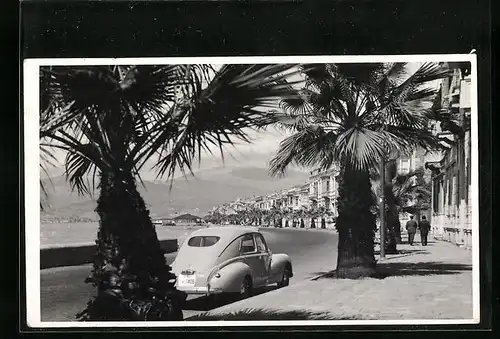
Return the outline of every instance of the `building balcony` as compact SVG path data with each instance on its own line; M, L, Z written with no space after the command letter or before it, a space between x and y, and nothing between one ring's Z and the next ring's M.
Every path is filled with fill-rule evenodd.
M332 189L330 189L327 191L322 192L320 196L324 198L331 198L335 196L336 196L336 190Z

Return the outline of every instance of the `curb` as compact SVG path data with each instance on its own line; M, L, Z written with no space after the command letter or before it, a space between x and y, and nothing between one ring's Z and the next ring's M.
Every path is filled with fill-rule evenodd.
M95 255L96 247L95 243L85 243L74 246L68 246L56 245L50 247L46 246L40 249L40 269L44 269L68 266L75 266L92 263L94 255ZM177 251L178 247L178 239L165 239L160 241L160 244L166 253L172 253Z
M284 229L288 230L307 231L311 231L315 232L318 231L335 233L337 234L338 232L334 229L328 228L324 229L320 228L309 228L291 227L262 227L262 229Z

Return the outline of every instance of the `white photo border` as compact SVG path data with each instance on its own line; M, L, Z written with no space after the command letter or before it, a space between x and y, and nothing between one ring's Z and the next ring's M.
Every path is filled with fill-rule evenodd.
M437 325L480 324L480 287L479 210L479 185L478 170L479 166L478 135L478 95L477 58L476 54L429 54L427 55L367 55L345 56L264 56L228 57L121 58L59 58L25 59L23 64L24 122L24 149L25 239L26 317L27 325L32 328L99 328L103 327L124 328L147 327L156 328L270 326L312 326L379 325ZM292 63L360 63L383 62L471 62L471 195L473 204L472 213L472 238L473 315L472 319L422 319L400 320L349 320L259 321L206 321L138 322L81 322L77 321L53 322L41 322L40 253L40 207L39 180L40 176L39 163L39 67L44 66L97 65L144 65L205 63L209 64Z

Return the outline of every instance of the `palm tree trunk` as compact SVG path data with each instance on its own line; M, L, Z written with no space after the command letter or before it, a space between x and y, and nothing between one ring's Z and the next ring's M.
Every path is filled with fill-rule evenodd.
M92 276L87 280L97 287L97 297L89 302L85 311L80 314L82 320L100 321L133 320L182 320L182 312L179 302L179 292L174 288L175 276L165 261L164 252L161 247L144 201L137 190L135 181L131 174L121 173L102 173L100 179L100 193L96 210L100 217L99 229L96 243L97 247Z
M374 203L371 191L371 186L369 173L343 167L341 173L339 187L338 210L338 215L336 225L339 234L338 255L336 274L338 278L349 278L353 279L361 277L372 276L375 274L374 242L374 236L376 228L375 217L370 210Z

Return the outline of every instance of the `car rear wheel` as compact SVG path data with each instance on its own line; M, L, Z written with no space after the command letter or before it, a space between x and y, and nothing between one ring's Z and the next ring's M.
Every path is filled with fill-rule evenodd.
M280 281L279 283L278 281L278 286L279 288L284 287L289 285L290 277L290 272L288 268L286 266L283 271L282 277Z
M240 290L239 295L241 299L244 299L250 297L252 293L252 279L248 276L246 276L243 280L240 286Z

